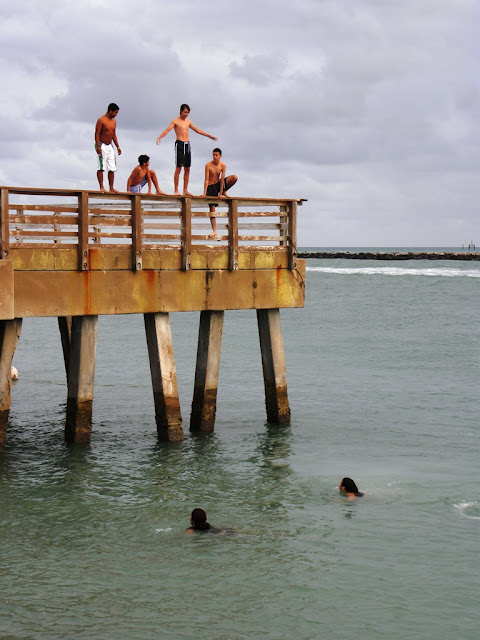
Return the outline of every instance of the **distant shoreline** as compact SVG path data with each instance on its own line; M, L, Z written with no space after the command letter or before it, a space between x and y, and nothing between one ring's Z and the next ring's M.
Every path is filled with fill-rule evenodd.
M374 252L324 251L319 252L299 251L297 257L302 258L333 259L379 260L449 260L472 261L480 261L480 253L462 252Z

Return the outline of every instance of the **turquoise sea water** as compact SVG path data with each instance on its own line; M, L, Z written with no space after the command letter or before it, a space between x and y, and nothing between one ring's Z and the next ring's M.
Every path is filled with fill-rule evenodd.
M142 316L101 317L99 324L92 444L68 447L63 440L66 385L56 319L25 319L14 363L21 375L14 387L6 451L0 458L0 517L2 560L0 567L0 640L112 639L328 639L476 639L478 635L480 504L479 342L480 264L473 262L308 260L306 309L281 311L292 419L290 427L278 428L265 423L263 387L255 312L226 312L215 434L190 436L188 424L192 394L199 314L172 314L172 327L186 438L183 443L158 443ZM235 528L234 536L185 535L189 513L193 507L204 506L213 525ZM337 485L344 474L353 477L366 496L349 504L338 494Z

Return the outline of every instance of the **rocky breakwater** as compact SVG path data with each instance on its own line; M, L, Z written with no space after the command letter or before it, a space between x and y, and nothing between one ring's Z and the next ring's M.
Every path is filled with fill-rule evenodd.
M462 252L362 252L354 253L346 251L330 252L326 251L318 252L306 252L298 251L298 257L303 258L332 259L378 260L452 260L475 261L480 261L480 253Z

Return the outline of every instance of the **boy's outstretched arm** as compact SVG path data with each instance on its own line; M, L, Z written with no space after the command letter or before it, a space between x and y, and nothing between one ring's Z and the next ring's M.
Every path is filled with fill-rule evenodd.
M217 140L217 137L211 135L201 130L196 127L191 123L190 124L190 128L194 131L199 134L207 137L213 140Z
M161 140L169 131L173 129L174 125L174 124L173 120L168 127L167 127L163 133L162 132L158 138L157 137L156 143L157 145L160 144Z
M146 175L147 179L148 187L148 195L152 195L151 186L152 188L152 182L150 170L148 170Z

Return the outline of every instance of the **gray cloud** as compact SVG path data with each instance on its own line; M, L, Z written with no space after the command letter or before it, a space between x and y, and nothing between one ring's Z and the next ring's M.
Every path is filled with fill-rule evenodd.
M148 153L165 189L171 188L173 169L173 132L157 147L154 140L175 116L182 101L192 106L191 119L198 127L218 137L229 171L239 175L238 195L305 197L310 201L300 210L300 244L335 245L456 245L480 237L478 206L479 127L478 40L476 32L480 11L476 0L406 0L386 3L375 0L298 0L294 6L284 0L246 0L228 7L228 18L221 26L204 7L190 0L181 4L145 2L139 12L127 0L35 1L19 0L14 4L0 0L0 61L4 83L0 101L0 178L3 183L58 187L95 187L95 156L92 150L94 123L112 100L120 105L117 128L123 151L115 181L123 185L140 153ZM210 157L212 145L209 139L192 134L194 157L191 185L194 192L202 189L204 163Z

